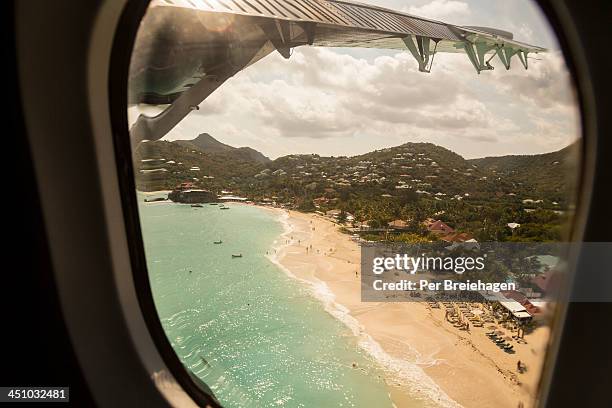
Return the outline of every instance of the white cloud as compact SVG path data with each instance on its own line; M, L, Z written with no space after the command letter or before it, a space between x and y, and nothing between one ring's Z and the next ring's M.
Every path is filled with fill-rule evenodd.
M381 52L380 56L357 58L347 50L301 47L296 49L288 62L275 53L235 76L214 93L168 135L167 139L192 138L205 131L225 143L237 146L251 146L271 157L292 153L357 154L410 141L427 141L445 146L467 157L552 151L563 147L579 136L579 117L563 58L557 51L532 57L529 70L525 71L515 56L510 72L495 58L492 62L498 69L478 75L464 54L440 54L436 56L431 75L418 72L416 62L408 52ZM435 0L407 9L410 13L453 22L463 18L469 21L472 10L467 2L454 0ZM522 36L532 35L531 26L525 25Z
M451 22L456 23L460 20L462 20L470 15L471 11L467 2L456 0L434 0L421 6L411 6L403 8L407 13L422 17L425 17L446 22Z
M304 48L295 50L291 60L287 61L274 54L229 81L169 135L170 139L207 132L227 143L239 146L249 145L272 157L293 152L315 152L323 154L354 154L409 141L429 141L443 145L470 157L533 149L552 150L562 147L576 136L576 114L561 57L554 54L533 62L529 72L516 65L508 72L498 63L498 70L477 75L463 55L440 55L431 74L418 73L417 64L408 53L399 53L393 57L385 56L368 61L326 49ZM539 138L539 142L526 144L525 137Z
M513 70L506 73L494 72L491 78L495 83L498 92L503 93L511 92L524 103L528 103L533 109L543 111L563 108L573 110L575 109L575 98L571 84L569 72L567 71L563 57L560 52L551 52L528 56L529 68L526 72L516 57L512 60Z

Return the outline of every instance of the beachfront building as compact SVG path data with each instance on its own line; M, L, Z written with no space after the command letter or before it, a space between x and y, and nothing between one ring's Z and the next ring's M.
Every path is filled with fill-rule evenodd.
M205 203L216 202L217 198L215 194L208 190L200 189L192 182L184 182L176 186L168 195L168 199L175 202L182 203L188 203L192 204L199 203Z
M516 321L516 323L523 324L530 322L536 312L539 313L539 309L534 309L535 306L528 302L529 303L528 307L531 308L532 312L528 311L527 307L511 297L513 295L509 292L497 292L478 291L477 293L481 296L483 300L487 302L493 310L497 310L504 317ZM503 294L510 294L510 299Z
M332 218L336 218L341 214L341 210L337 209L334 209L326 211L325 215Z
M182 203L204 203L217 202L215 194L210 191L202 189L187 189L185 190L173 190L167 197L172 201Z
M506 300L500 300L499 305L505 310L509 317L511 316L513 319L520 323L526 323L530 321L533 317L522 304L515 300L506 298Z

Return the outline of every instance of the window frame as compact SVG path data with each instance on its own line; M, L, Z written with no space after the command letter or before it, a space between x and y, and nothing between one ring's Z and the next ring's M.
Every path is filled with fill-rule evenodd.
M151 370L166 369L196 403L206 405L208 397L178 360L161 327L151 298L142 300L142 284L149 286L135 193L130 147L127 151L127 66L135 32L148 1L106 0L39 2L34 8L29 2L17 2L15 14L19 79L28 136L61 306L75 352L97 403L103 406L168 406L168 401L150 379ZM611 131L611 119L604 109L611 106L610 80L602 72L603 50L596 54L589 42L589 24L577 16L588 15L593 24L604 24L605 12L594 12L584 5L566 4L560 0L538 0L557 36L578 91L583 131L582 172L572 238L599 241L610 240L610 222L600 221L607 214L599 200L606 199L611 163L603 155L612 151L611 142L604 139L605 131ZM575 347L595 338L594 333L575 332L575 326L563 326L589 316L599 305L571 306L557 314L556 334L548 351L540 391L540 405L556 406L571 399L578 381L592 381L588 390L592 400L604 402L610 398L590 375L583 379L559 372L559 367L586 367L576 362ZM601 349L599 356L610 357L610 349ZM576 279L585 280L589 276L577 274ZM594 78L600 90L592 87ZM86 213L78 206L88 206ZM57 95L64 97L57 104Z
M544 17L552 27L559 43L575 88L582 132L579 170L576 197L576 212L571 226L570 241L579 243L584 235L586 211L590 204L594 168L592 159L596 153L596 137L587 137L594 124L589 121L588 106L593 106L586 102L592 98L593 92L590 81L586 77L585 67L579 62L586 60L576 39L578 37L569 17L568 11L559 1L555 4L540 0L531 0L538 5ZM158 318L150 319L152 312L157 315L149 282L139 220L132 162L130 140L126 115L119 111L119 106L115 100L112 107L117 109L113 118L120 114L126 117L126 122L116 124L114 135L117 157L126 156L121 159L123 172L120 176L122 187L122 198L130 197L134 201L124 203L124 210L128 215L126 225L129 237L139 236L140 240L132 240L132 257L134 277L140 287L147 287L147 293L139 297L143 310L147 310L147 323L153 332L154 339L161 335L167 341L158 343L158 347L166 348L169 344ZM542 406L546 405L547 398L556 364L568 306L567 302L559 302L551 326L551 333L556 333L551 338L547 349L536 400ZM566 296L569 300L571 287L575 276L572 272L569 282L565 282ZM578 267L579 258L569 260L569 265L573 265L573 272ZM129 33L132 39L129 43L133 44L138 29ZM126 74L126 70L114 72L113 78ZM128 5L138 3L142 6L150 0L132 2L128 0ZM127 82L124 90L121 86L119 95L127 95ZM141 19L146 11L145 7L139 11ZM132 24L133 15L126 20L127 25ZM132 46L129 53L123 56L128 58L128 69ZM127 112L127 103L120 108ZM166 354L169 350L163 350L162 355ZM115 64L111 62L111 68L115 68ZM129 148L130 155L126 154Z

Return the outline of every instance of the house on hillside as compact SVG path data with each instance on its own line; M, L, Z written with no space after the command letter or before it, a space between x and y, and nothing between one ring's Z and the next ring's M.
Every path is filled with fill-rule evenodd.
M427 219L424 223L425 227L432 233L439 235L443 235L446 236L455 232L455 230L440 220Z
M395 230L404 230L408 229L408 224L406 221L397 219L399 220L390 221L387 225L389 225L387 226Z
M440 239L447 242L454 243L461 243L468 242L473 241L471 242L476 242L473 237L470 234L466 233L455 232L451 233L441 237Z

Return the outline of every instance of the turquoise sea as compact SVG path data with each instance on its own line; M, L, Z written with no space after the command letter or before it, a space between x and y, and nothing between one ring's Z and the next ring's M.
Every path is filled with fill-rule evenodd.
M166 202L156 203L143 203L143 196L139 196L141 221L149 273L158 314L171 344L185 366L211 387L216 396L225 407L392 407L381 367L357 345L357 340L344 324L325 311L323 304L314 297L306 285L290 277L266 256L283 231L283 226L272 212L252 206L229 204L230 210L220 210L218 206L204 205L200 208ZM231 258L235 253L241 253L243 258ZM223 244L213 244L221 238Z

